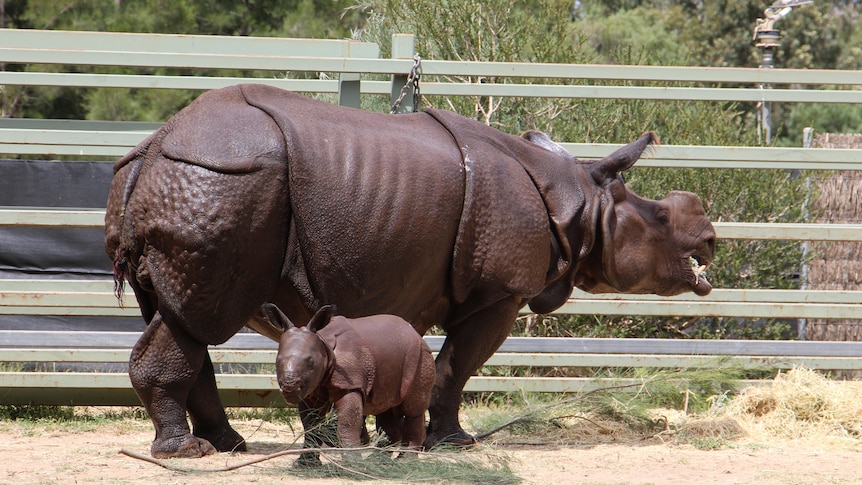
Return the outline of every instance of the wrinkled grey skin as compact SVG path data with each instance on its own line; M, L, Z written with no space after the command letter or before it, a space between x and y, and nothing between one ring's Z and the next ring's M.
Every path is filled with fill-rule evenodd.
M130 357L130 379L156 427L152 455L195 457L219 450L244 449L242 438L230 427L218 397L207 344L221 344L246 325L277 341L280 333L258 312L262 302L274 302L293 321L303 325L324 302L334 304L346 318L392 313L408 320L421 335L436 324L447 333L438 356L425 445L474 442L457 421L462 389L468 379L506 339L522 306L544 314L563 305L574 286L589 292L677 294L689 291L705 296L712 286L692 271L690 257L708 266L714 256L715 234L697 195L673 191L663 200L645 200L627 189L619 177L656 139L651 132L599 161L580 162L539 131L518 138L450 112L437 110L394 116L338 107L264 85L242 85L206 92L116 164L106 212L106 252L114 263L115 278L131 285L148 325Z
M318 447L322 443L315 433L321 424L321 418L334 406L337 417L337 443L344 447L357 447L368 442L364 416L375 415L378 427L386 433L391 442L418 449L425 441L425 413L428 407L435 375L434 360L427 344L408 322L394 315L375 315L353 319L333 315L333 306L322 306L305 326L297 327L274 304L266 303L260 308L268 320L283 331L279 344L276 367L279 389L287 402L298 406L306 434L306 447ZM317 460L316 455L307 454L302 461Z

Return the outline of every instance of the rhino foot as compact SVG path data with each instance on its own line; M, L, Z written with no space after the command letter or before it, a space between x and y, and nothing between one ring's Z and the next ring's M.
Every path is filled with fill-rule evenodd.
M181 437L164 440L155 440L152 444L151 449L151 453L154 458L199 458L208 455L217 453L217 450L208 440L196 437L189 434Z
M209 432L196 429L193 435L209 442L220 452L247 451L246 443L243 437L233 429L229 427L228 428L213 432Z
M299 469L306 468L310 468L317 467L322 465L318 452L302 452L294 463L292 467Z
M436 446L445 446L461 448L471 448L477 444L477 439L460 428L456 430L428 430L423 446L427 451Z

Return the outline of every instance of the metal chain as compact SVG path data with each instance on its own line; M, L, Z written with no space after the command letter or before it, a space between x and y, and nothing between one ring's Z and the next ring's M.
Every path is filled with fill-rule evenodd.
M421 58L417 53L414 57L414 65L410 72L415 73L413 77L413 111L416 112L420 111L421 105L421 98L420 87L419 83L421 75ZM408 81L409 83L409 76Z
M390 114L396 114L401 104L409 89L412 88L413 94L413 112L418 112L420 107L421 100L421 96L419 83L421 75L421 57L417 54L413 56L414 63L408 75L407 80L402 88L398 97L391 107Z

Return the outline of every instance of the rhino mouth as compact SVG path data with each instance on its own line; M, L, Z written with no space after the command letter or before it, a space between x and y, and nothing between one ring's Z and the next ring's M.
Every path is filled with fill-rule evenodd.
M711 292L712 286L706 276L706 272L711 264L711 259L707 256L699 254L693 254L685 258L685 263L689 280L689 284L693 292L699 296L704 296Z
M289 376L281 376L278 378L279 390L285 401L290 404L299 404L307 396L307 390L301 379L290 374Z
M281 394L284 400L289 404L293 405L297 405L301 403L304 399L302 393L299 391L282 391Z
M303 401L307 396L306 390L303 386L298 385L294 386L280 386L280 392L283 398L288 404L297 405Z

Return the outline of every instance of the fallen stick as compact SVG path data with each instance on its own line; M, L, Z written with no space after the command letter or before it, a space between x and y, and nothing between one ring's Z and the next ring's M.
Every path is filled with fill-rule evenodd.
M121 449L119 453L133 458L157 465L168 470L186 473L197 472L209 473L230 471L273 459L278 457L309 452L319 452L323 454L335 452L354 452L378 449L370 446L365 447L347 448L311 448L291 449L283 450L249 460L235 464L218 468L206 469L190 468L174 466L164 461L126 449Z

